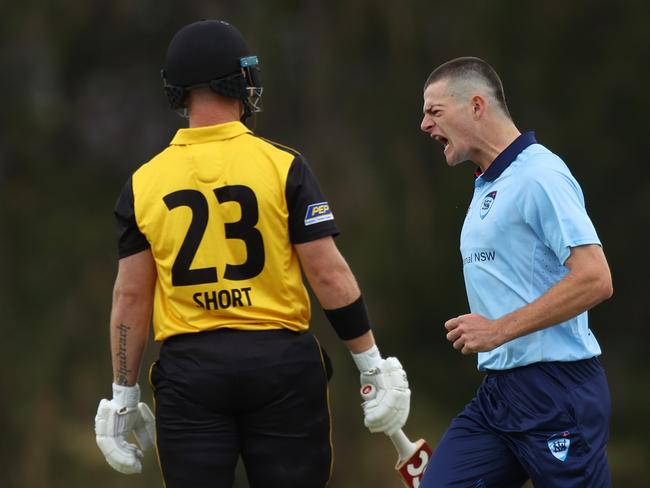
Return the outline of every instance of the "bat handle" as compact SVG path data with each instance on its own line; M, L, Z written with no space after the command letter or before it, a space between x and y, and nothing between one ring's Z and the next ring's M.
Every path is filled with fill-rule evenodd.
M399 458L399 462L409 459L416 451L418 447L415 443L411 442L401 429L389 436L398 454Z

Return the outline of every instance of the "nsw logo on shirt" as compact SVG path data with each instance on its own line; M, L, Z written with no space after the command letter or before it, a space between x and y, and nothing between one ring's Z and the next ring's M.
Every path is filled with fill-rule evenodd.
M310 204L307 209L304 221L305 226L307 226L321 222L335 219L328 203L329 202L320 202L318 203Z
M492 191L486 195L481 205L480 212L480 218L483 219L486 217L492 207L497 195L497 191Z

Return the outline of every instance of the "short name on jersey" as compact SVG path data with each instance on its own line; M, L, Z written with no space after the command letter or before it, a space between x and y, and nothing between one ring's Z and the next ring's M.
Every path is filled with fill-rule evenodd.
M317 203L311 204L307 207L307 209L305 216L304 223L306 226L329 220L333 220L334 218L333 214L328 203L329 202L321 202Z
M245 287L243 288L227 289L198 292L193 294L193 299L197 306L209 310L214 310L225 309L233 307L237 307L252 306L252 301L250 295L251 287Z

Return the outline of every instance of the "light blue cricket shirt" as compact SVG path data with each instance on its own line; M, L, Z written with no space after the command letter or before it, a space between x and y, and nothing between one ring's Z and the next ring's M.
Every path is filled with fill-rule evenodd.
M592 223L586 212L581 188L562 160L536 141L533 131L521 135L497 157L485 173L476 178L474 194L463 225L460 242L464 276L470 311L494 320L534 301L566 275L569 269L564 266L572 247L600 242ZM600 346L588 326L588 316L585 312L567 321L510 341L491 351L478 354L478 369L504 370L537 362L579 360L601 355Z

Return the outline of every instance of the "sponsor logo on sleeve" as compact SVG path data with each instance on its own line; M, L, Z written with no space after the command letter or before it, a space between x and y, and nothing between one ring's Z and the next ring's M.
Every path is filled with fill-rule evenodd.
M335 219L328 203L329 202L320 202L318 203L310 204L307 209L304 221L305 226L313 225L313 224Z
M483 219L487 216L496 198L497 191L492 191L486 195L481 206L480 211L480 218Z

